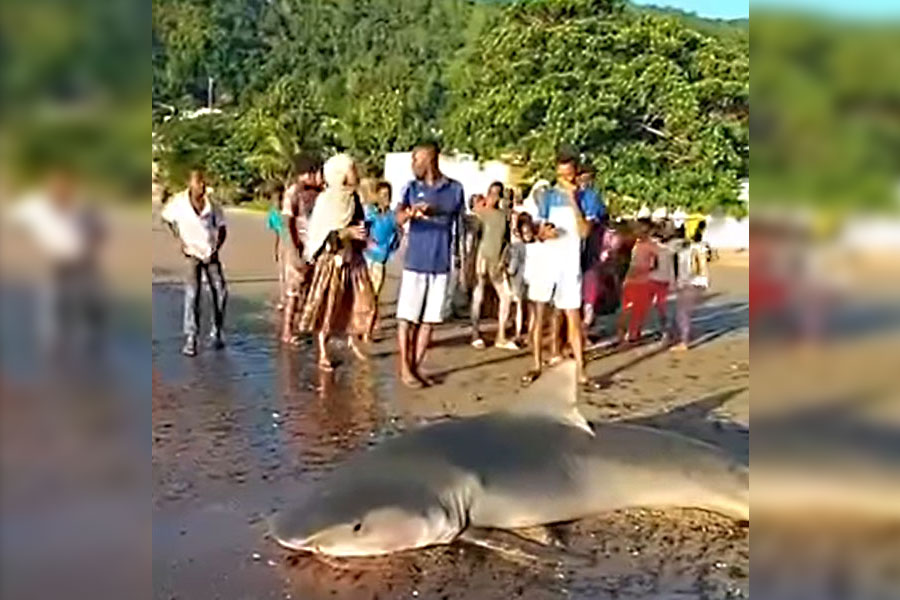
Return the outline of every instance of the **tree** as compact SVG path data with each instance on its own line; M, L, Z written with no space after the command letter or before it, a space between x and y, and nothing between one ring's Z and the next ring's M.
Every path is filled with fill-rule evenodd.
M487 157L502 155L516 157L535 175L549 171L560 146L574 147L597 166L605 186L612 192L635 197L646 204L707 210L720 206L737 208L737 181L749 170L749 58L746 46L726 43L690 30L674 18L636 12L617 0L542 0L509 6L488 26L493 35L480 37L460 54L451 74L451 102L444 120L448 140L456 149Z

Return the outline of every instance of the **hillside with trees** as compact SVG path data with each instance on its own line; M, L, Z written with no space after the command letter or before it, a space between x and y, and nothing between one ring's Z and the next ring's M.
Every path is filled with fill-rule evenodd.
M204 163L219 186L236 198L251 196L268 181L288 175L292 157L304 150L325 153L347 149L373 174L379 173L385 152L408 150L418 139L437 138L446 148L488 159L500 156L520 163L531 177L546 174L556 150L565 145L597 164L602 184L610 191L652 202L701 209L736 206L736 180L747 174L749 162L749 42L745 31L728 25L722 34L693 27L680 16L638 9L620 0L538 0L511 2L449 0L154 0L152 42L154 124L159 160L174 186L189 164ZM211 78L214 113L189 119L183 116L207 104Z

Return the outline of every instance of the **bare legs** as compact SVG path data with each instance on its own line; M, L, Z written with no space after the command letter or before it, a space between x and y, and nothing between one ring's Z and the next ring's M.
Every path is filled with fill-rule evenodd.
M425 385L430 385L431 381L420 373L419 367L424 360L431 338L433 326L429 324L418 325L405 320L400 320L398 324L398 344L400 352L400 370L401 382L410 387L421 387Z
M298 302L296 295L287 293L283 298L284 303L283 310L283 315L282 334L281 338L284 343L290 343L294 341L294 335L293 331L294 323L294 318L296 313Z
M501 285L493 285L499 296L498 330L495 345L501 348L514 350L518 350L518 346L514 342L507 340L506 334L507 324L511 307L512 296L508 287L505 283Z
M324 329L316 335L319 356L318 363L319 368L325 371L333 371L333 365L328 355L327 349L327 345L329 334Z
M479 349L484 348L484 343L480 336L479 325L480 315L484 292L485 282L485 276L478 274L472 296L471 315L472 336L471 345Z
M586 381L584 370L582 326L580 309L567 309L563 311L556 311L552 318L551 349L553 357L558 357L560 349L559 331L563 314L566 320L568 337L573 350L576 366L577 378L580 384ZM523 379L526 383L530 383L539 377L543 366L543 326L546 303L535 303L534 307L534 318L532 326L533 357L534 361L532 370L527 373Z
M568 329L569 342L571 343L576 363L576 376L579 383L586 383L584 372L583 345L581 316L580 309L566 309L565 313Z
M523 378L523 383L531 383L541 375L543 360L542 354L543 348L543 325L546 303L538 302L532 302L532 324L531 331L532 337L533 367Z
M421 372L421 367L424 362L425 356L431 341L433 330L433 325L425 323L423 323L417 327L415 338L415 355L414 372L420 381L427 385L431 385L435 382L426 375Z
M519 299L516 302L515 332L514 338L518 341L523 333L524 317L524 304L523 300Z
M512 294L506 281L495 281L491 280L490 284L496 293L499 300L497 336L495 342L496 347L515 350L519 349L515 343L507 339L506 332L512 301ZM471 312L472 346L481 350L485 345L481 337L479 326L481 308L483 300L485 286L488 281L488 276L479 274L473 293ZM521 328L521 313L518 317L516 335ZM518 308L521 312L521 304Z

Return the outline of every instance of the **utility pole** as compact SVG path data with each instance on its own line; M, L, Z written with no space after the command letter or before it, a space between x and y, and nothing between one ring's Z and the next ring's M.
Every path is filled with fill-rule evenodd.
M215 78L210 76L208 78L208 109L212 111L213 105L213 89Z

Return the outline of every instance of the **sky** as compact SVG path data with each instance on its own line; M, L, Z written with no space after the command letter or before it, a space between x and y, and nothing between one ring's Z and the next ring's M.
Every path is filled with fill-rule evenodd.
M677 8L688 12L692 12L703 17L728 19L749 17L749 0L633 0L635 4Z
M850 18L871 19L881 19L888 18L900 20L900 0L753 0L754 9L775 7L784 8L798 8L806 11ZM702 17L727 19L748 17L750 12L750 0L633 0L635 4L678 8L687 12L692 12Z

